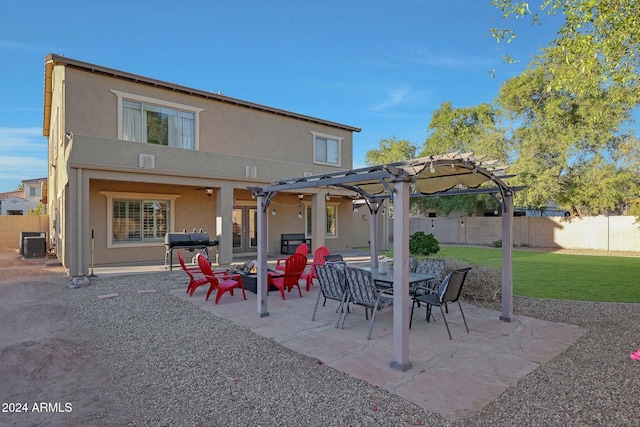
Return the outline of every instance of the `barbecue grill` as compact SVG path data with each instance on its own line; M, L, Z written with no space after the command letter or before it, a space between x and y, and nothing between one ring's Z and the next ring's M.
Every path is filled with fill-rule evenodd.
M218 240L210 241L208 233L202 231L198 232L194 231L190 233L185 232L181 233L166 233L164 243L166 248L165 259L165 269L168 265L170 270L172 270L173 262L173 249L185 249L190 251L199 250L204 251L208 258L208 248L216 246L219 244Z

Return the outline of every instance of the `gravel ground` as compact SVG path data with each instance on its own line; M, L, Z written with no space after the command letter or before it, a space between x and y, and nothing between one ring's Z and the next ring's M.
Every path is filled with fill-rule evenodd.
M45 425L220 426L420 426L425 425L478 426L640 426L640 362L629 359L629 354L640 347L640 305L537 300L514 298L514 313L542 319L579 325L588 331L573 346L526 377L473 417L461 422L449 422L381 389L320 364L317 360L298 354L229 321L221 319L171 295L170 290L184 287L184 274L175 272L110 278L93 278L90 286L68 289L68 279L46 280L35 284L45 302L33 316L42 320L63 308L65 315L54 322L64 351L58 364L68 372L64 379L38 384L40 396L60 396L59 401L74 401L74 415L43 418L39 415L0 417L0 425ZM23 399L26 388L10 382L4 389L3 402ZM97 295L120 293L119 299L99 300ZM0 355L5 361L16 344ZM153 293L139 294L143 289L155 289ZM41 307L52 307L52 313L43 312ZM3 288L0 298L7 296L9 291ZM37 379L31 371L25 379Z

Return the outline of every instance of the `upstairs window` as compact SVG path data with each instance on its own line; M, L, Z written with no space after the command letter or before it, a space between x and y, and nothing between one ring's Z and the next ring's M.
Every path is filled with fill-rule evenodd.
M341 162L341 158L340 154L341 150L341 144L342 138L313 132L310 132L313 134L314 142L314 163L336 166L340 166Z
M150 104L125 100L123 106L123 139L133 141L174 147L191 149L195 147L194 134L195 117L194 113L177 110Z
M198 149L198 135L197 131L199 113L204 110L197 108L116 91L111 91L118 96L119 119L118 124L118 137L123 140L148 143L153 144L186 149Z

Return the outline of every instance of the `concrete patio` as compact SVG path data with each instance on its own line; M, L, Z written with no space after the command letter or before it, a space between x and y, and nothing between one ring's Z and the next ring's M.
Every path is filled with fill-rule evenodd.
M405 373L389 367L392 356L392 308L388 307L378 313L370 340L366 339L369 322L365 317L363 308L352 306L343 329L335 329L338 302L328 300L323 308L321 298L315 321L310 321L319 286L314 285L309 293L304 291L301 299L296 290L286 294L287 300L282 300L278 292L270 292L268 299L269 316L260 318L257 313L256 294L247 291L247 302L238 291L232 296L225 294L216 306L212 300L205 302L206 286L200 286L191 298L181 289L174 291L175 296L217 316L229 319L296 352L306 355L347 374L389 391L449 420L461 420L471 416L539 366L562 352L584 333L583 329L573 325L553 323L515 314L510 324L499 320L500 313L462 303L470 331L467 335L457 304L452 305L447 316L453 340L449 340L439 309L433 311L436 321L428 324L425 320L425 307L417 308L410 334L410 360L413 366ZM178 268L172 274L183 274Z

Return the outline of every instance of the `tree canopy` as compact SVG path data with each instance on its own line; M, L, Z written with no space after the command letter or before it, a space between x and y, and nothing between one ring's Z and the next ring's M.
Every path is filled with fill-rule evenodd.
M527 206L539 207L552 200L573 215L589 215L614 210L623 212L632 206L640 188L638 169L638 140L633 134L633 112L640 103L640 4L632 0L583 0L572 2L560 0L546 0L540 6L540 11L531 11L528 3L509 0L492 0L492 4L502 10L505 20L529 17L534 24L540 22L545 14L562 14L564 21L556 37L529 65L525 71L502 85L497 101L509 125L509 148L516 156L511 171L518 174L517 182L528 186L516 201ZM499 40L515 35L511 30L492 30Z
M396 162L413 158L416 156L417 147L413 145L407 140L400 140L394 136L389 139L384 139L379 142L379 148L370 150L365 155L365 161L368 166L378 165Z
M640 142L635 135L633 116L640 105L640 3L633 0L547 0L539 4L539 10L532 10L528 2L515 0L491 0L491 4L503 12L505 28L494 28L490 31L499 42L515 40L516 32L508 27L512 19L530 19L532 24L539 24L548 15L562 16L562 24L555 38L535 56L522 73L504 82L494 103L467 107L453 107L450 102L444 102L432 115L421 156L457 151L481 154L510 163L510 172L518 175L509 182L515 185L526 185L526 190L517 193L516 204L522 207L541 208L552 203L576 216L590 215L613 211L640 216ZM489 209L492 201L474 196L447 201L443 198L429 198L421 203L426 208L436 208L445 212L452 210L473 211L473 202L477 209ZM381 141L380 150L375 151L375 159L391 158L396 160L410 157L407 147L395 139Z

